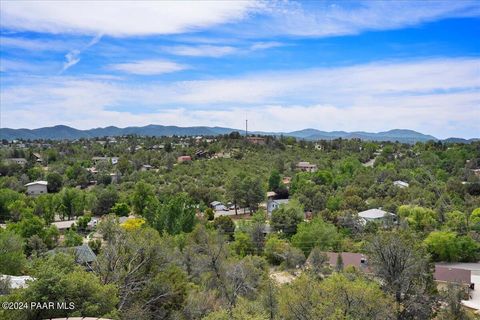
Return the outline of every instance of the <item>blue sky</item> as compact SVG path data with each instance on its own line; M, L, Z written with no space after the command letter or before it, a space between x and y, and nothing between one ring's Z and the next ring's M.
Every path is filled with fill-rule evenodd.
M480 6L477 1L389 1L257 2L253 1L231 2L105 2L3 1L0 12L0 127L33 128L63 124L83 129L113 125L121 127L154 124L189 126L204 125L241 128L247 116L252 130L287 131L309 128L324 130L369 131L377 132L397 128L412 129L441 138L456 136L469 138L480 137Z

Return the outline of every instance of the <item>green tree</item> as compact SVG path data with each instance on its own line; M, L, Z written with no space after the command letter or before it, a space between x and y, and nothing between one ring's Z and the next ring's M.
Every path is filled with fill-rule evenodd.
M478 254L479 246L473 239L468 236L457 236L456 232L442 231L435 231L430 233L424 241L425 246L432 256L435 261L447 261L451 262L466 261L476 261L476 259Z
M407 221L408 224L413 230L425 232L426 231L432 230L436 227L437 223L437 218L438 216L436 212L430 209L417 206L404 205L399 207L398 212L399 216Z
M212 208L207 208L205 211L205 216L206 216L208 221L210 221L214 220L214 212Z
M119 202L121 203L116 203L112 208L111 210L116 216L123 217L121 216L125 217L129 216L130 210L129 205L123 202Z
M71 229L65 232L65 236L64 245L68 247L73 247L82 245L83 241L83 237L80 235L75 231Z
M34 235L40 235L43 239L44 233L45 223L43 219L30 213L22 215L22 219L19 222L15 223L8 224L7 227L8 230L13 230L24 238L27 239Z
M106 188L102 189L101 188L97 194L97 198L95 203L95 207L92 210L94 214L99 215L104 215L110 213L112 208L118 200L119 196L117 191L114 186L109 186Z
M95 265L95 270L102 283L116 285L119 289L119 300L117 306L125 319L150 319L156 317L167 318L172 311L180 309L184 302L187 288L187 280L185 272L178 265L178 252L174 250L172 238L168 236L161 237L157 231L148 227L138 228L127 231L120 227L114 220L110 220L108 228L101 228L101 232L108 232L107 241L102 245L102 249Z
M455 211L449 212L446 215L446 221L445 226L451 230L459 233L464 234L468 232L468 216L464 213L460 211L456 210Z
M292 238L292 242L293 246L298 247L308 256L313 248L317 247L325 251L330 251L337 248L341 238L337 231L336 227L332 224L324 221L320 218L316 218L309 222L303 222L298 225L297 233Z
M0 189L0 222L8 221L11 217L11 213L9 208L12 203L22 198L22 195L12 190L4 188Z
M291 234L295 233L298 224L303 221L304 215L304 211L303 207L297 199L291 199L288 204L283 204L277 209L273 210L271 218L271 223L272 227L276 230L282 230L284 233Z
M25 267L26 263L26 259L25 255L23 251L23 246L24 242L22 237L12 231L7 230L3 231L0 230L0 274L13 275L20 275Z
M369 239L366 249L369 259L368 261L376 277L381 280L385 291L391 293L395 299L396 303L395 311L398 319L416 319L429 319L432 313L432 308L434 302L429 293L433 289L434 285L432 280L429 276L428 267L428 259L424 251L417 241L407 234L396 231L392 232L382 232Z
M478 233L480 230L480 208L475 208L470 215L469 220L471 228L477 231Z
M77 216L83 215L85 203L84 195L82 191L75 188L65 188L60 192L56 196L60 205L59 209L62 218L66 218L71 219Z
M235 224L232 219L228 216L220 216L216 218L215 217L213 224L215 228L216 229L229 236L230 237L232 237L236 227Z
M281 263L285 260L285 255L289 248L289 244L287 240L281 239L275 234L271 234L267 236L265 244L264 253L265 256L270 263L277 265Z
M249 254L253 254L253 244L251 239L249 235L243 232L236 232L234 235L234 242L231 243L231 248L235 253L241 257L243 257Z
M148 207L155 201L155 192L154 186L142 180L135 185L135 189L133 195L132 201L134 212L144 217L147 212Z
M276 190L280 187L281 177L278 171L277 170L273 170L270 175L268 182L269 188L269 190L275 191Z
M48 185L47 184L48 192L52 192L54 193L59 192L63 185L63 176L56 172L52 172L47 175L47 179Z
M354 275L347 276L343 274L335 274L321 282L306 275L302 275L290 285L282 287L279 294L279 311L281 319L324 319L328 320L345 319L373 319L382 320L395 319L392 311L394 308L394 303L390 297L384 294L376 283Z
M92 273L88 273L74 263L73 257L62 254L56 254L43 259L38 259L33 267L31 275L35 278L26 288L20 289L9 295L2 297L3 301L40 302L46 302L51 301L67 303L67 308L37 308L17 310L0 310L0 319L46 319L64 317L99 317L111 318L117 316L116 307L118 300L118 289L113 285L105 285Z
M188 195L183 192L172 197L159 206L154 224L159 232L167 231L170 234L177 234L183 232L191 232L196 222L194 203Z
M237 208L244 198L244 196L242 188L242 176L236 175L234 175L227 181L226 188L227 195L234 205L235 209L235 214L237 214Z

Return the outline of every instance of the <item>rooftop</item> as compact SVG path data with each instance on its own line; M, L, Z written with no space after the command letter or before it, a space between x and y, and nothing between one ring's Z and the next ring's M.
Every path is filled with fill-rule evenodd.
M454 283L465 284L471 284L471 270L462 269L436 265L435 267L434 278L437 281L441 281Z
M377 219L382 218L389 215L394 215L393 213L387 212L379 208L377 209L371 209L364 211L358 213L359 216L365 219Z
M46 181L36 181L32 182L25 184L26 187L36 185L43 185L47 186L48 184L48 182Z

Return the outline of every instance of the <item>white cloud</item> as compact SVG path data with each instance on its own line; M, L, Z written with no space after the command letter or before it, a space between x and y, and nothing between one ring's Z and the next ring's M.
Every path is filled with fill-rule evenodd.
M159 34L172 34L191 31L224 23L236 21L245 17L251 11L260 6L253 1L119 1L115 2L107 1L71 1L67 2L51 1L3 1L0 19L2 27L11 28L17 30L26 30L53 33L102 34L114 36L150 35Z
M88 44L84 46L80 49L75 49L68 52L65 56L66 60L63 65L63 67L60 73L62 73L71 67L77 64L80 60L80 54L92 46L96 44L101 40L103 34L99 34L94 37Z
M348 1L333 3L325 1L275 1L269 2L251 1L100 1L20 1L3 1L0 13L0 23L3 28L60 34L71 33L95 35L99 33L117 37L145 35L174 34L203 30L222 25L223 36L233 34L256 38L274 35L282 35L323 37L356 34L370 30L384 30L400 28L451 17L480 16L480 6L476 0L449 1L367 1L355 3Z
M480 16L480 6L476 0L455 1L438 1L368 1L353 3L348 1L331 4L327 2L273 2L266 8L267 14L259 21L255 21L236 31L252 36L277 35L285 35L321 37L356 34L370 30L386 30L406 27L450 17Z
M184 56L201 57L216 57L214 58L222 57L227 55L247 53L252 51L263 50L278 47L286 45L279 42L271 41L269 42L256 42L250 45L236 46L205 45L187 45L165 46L161 47L162 51L167 52L174 55Z
M431 59L418 61L377 63L338 68L328 68L254 74L236 78L168 83L137 84L120 80L91 78L82 80L66 77L18 79L11 84L1 86L2 127L36 127L59 124L65 124L80 128L87 128L111 125L123 126L155 124L188 125L214 125L242 128L247 110L252 130L263 130L288 131L311 127L323 130L349 130L380 131L396 128L406 128L416 130L443 138L450 136L478 137L480 130L479 59Z
M5 48L13 48L26 50L33 51L64 51L71 47L71 40L69 41L70 45L63 41L40 39L41 40L23 38L21 37L8 37L4 36L0 38L0 47Z
M108 65L108 69L128 73L140 75L155 75L175 72L184 70L189 68L188 66L170 61L164 60L143 60L126 63Z
M193 46L191 45L182 45L180 46L165 46L161 48L164 51L174 55L186 56L203 57L219 57L235 53L239 50L235 47L229 46L224 46L202 45Z
M270 41L268 42L259 42L255 43L250 46L250 50L254 51L257 50L263 50L272 48L281 47L285 45L284 43L274 41Z

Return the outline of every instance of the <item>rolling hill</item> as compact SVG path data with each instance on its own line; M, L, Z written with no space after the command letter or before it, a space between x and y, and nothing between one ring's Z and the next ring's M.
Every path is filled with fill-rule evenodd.
M145 136L195 136L199 135L206 136L212 136L226 134L235 131L244 132L242 130L220 127L210 127L204 126L186 127L155 125L149 125L141 127L132 127L120 128L113 126L83 130L76 129L65 125L58 125L51 127L46 127L35 129L20 129L0 128L0 138L8 140L21 139L27 140L44 139L60 140L64 139L69 140L110 136L134 135ZM396 141L408 143L423 142L431 140L437 141L438 139L433 136L420 133L412 130L400 129L396 129L383 132L373 133L360 131L356 132L334 131L329 132L310 128L297 131L287 132L267 132L257 131L251 133L263 135L279 135L290 136L301 139L310 140L329 140L338 138L347 139L358 139L374 141ZM467 143L476 139L449 138L445 141Z

